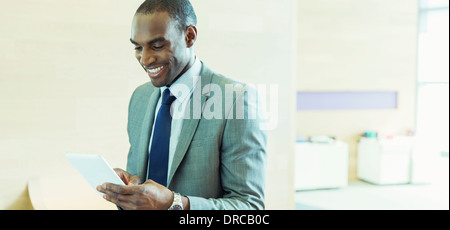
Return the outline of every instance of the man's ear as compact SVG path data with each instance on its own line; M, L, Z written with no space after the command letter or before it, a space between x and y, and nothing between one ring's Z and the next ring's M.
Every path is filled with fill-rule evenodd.
M194 45L197 38L197 28L193 25L191 25L187 27L185 31L185 39L187 47L187 48L191 48Z

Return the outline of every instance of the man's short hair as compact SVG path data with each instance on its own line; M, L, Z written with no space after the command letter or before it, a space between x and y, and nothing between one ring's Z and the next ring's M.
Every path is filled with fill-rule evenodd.
M180 30L185 30L188 26L192 25L197 26L197 18L194 10L189 0L145 0L140 6L137 10L135 14L152 14L156 12L168 12L171 18L176 20L180 26Z

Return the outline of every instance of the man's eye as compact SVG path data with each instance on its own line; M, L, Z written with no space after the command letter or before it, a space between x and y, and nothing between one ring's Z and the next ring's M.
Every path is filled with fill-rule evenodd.
M142 48L143 47L137 46L136 45L135 50L140 51Z
M163 48L165 46L163 45L161 46L153 46L154 49L158 50Z

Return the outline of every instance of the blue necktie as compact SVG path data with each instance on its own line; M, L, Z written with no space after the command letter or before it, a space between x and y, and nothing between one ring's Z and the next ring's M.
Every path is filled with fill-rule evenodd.
M171 125L172 117L170 113L170 109L172 102L177 98L174 96L170 96L170 92L168 88L164 90L162 97L162 102L156 119L150 151L149 162L148 178L164 186L167 186L168 163L169 151L169 143L170 139Z

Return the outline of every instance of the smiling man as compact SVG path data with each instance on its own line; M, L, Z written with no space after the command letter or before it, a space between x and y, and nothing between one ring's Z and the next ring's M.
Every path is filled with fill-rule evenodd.
M123 209L168 209L172 210L187 209L264 209L264 195L266 160L266 134L261 130L259 116L250 116L248 111L259 111L251 96L256 94L252 88L215 73L196 57L194 47L197 37L197 19L193 8L188 0L147 0L138 8L132 22L131 42L135 47L135 56L151 81L138 87L132 95L129 106L128 127L130 146L126 171L121 169L114 169L126 186L106 183L96 188L104 194L104 198ZM211 117L201 116L213 107L217 116ZM231 95L226 89L233 89Z

